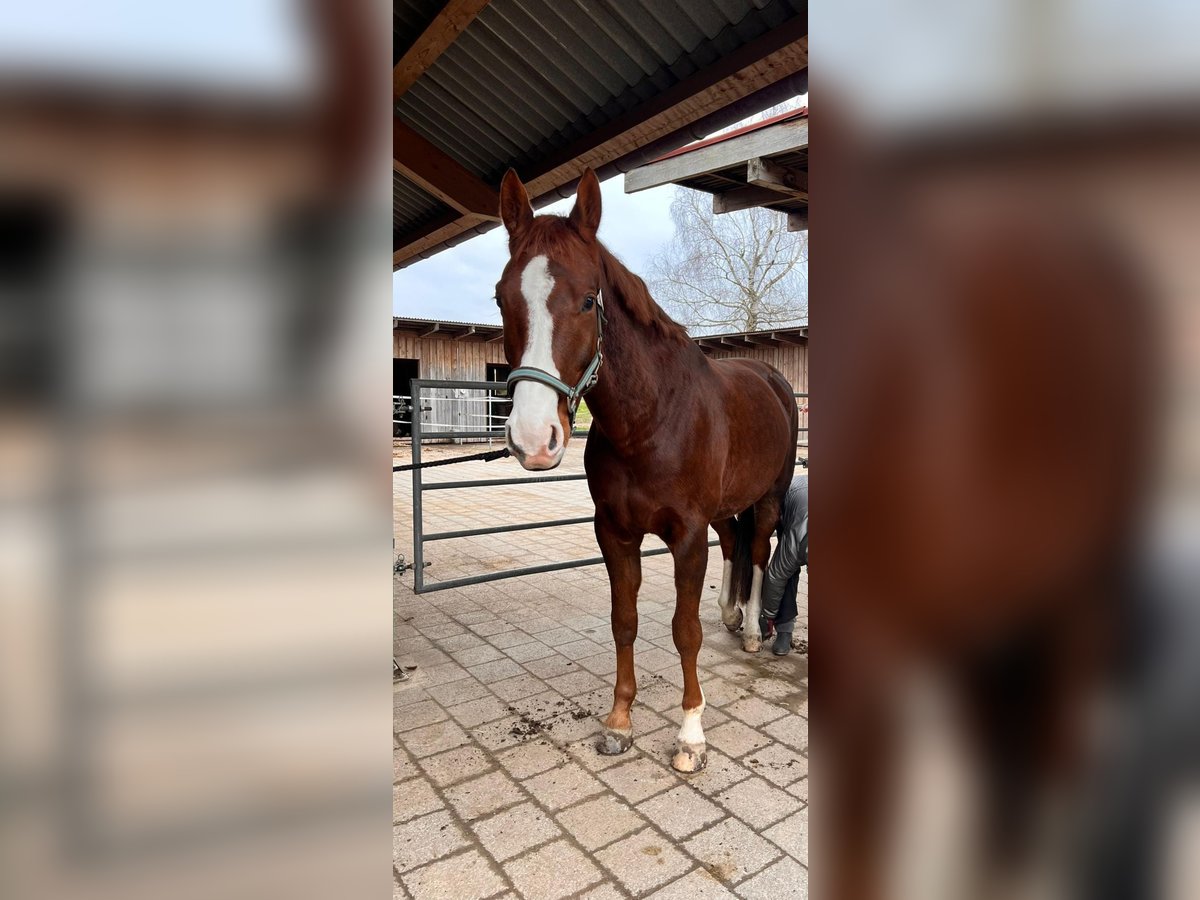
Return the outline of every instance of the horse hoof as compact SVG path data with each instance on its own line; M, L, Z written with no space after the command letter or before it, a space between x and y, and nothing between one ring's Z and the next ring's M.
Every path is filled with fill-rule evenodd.
M683 774L696 774L705 768L707 761L706 744L695 744L679 743L672 761L672 768Z
M631 732L623 732L605 728L597 745L598 752L603 755L618 755L627 751L632 747L632 737Z
M741 628L743 621L743 614L740 608L735 610L737 615L736 620L731 624L723 619L723 623L729 632L733 633L737 632L739 628Z
M748 639L743 642L743 650L748 653L757 653L761 650L762 643L760 639Z

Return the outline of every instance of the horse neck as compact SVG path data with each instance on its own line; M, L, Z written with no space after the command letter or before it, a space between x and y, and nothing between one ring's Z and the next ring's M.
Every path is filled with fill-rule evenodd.
M639 325L622 306L621 297L614 297L605 305L606 321L603 346L604 360L596 386L586 397L589 410L607 438L618 448L632 448L650 438L662 416L663 406L672 392L671 385L687 384L690 377L686 358L688 346L665 338L655 330Z

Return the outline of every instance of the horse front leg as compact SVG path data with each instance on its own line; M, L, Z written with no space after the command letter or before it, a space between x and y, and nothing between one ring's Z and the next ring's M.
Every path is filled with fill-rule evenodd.
M736 521L732 518L712 522L712 527L718 536L723 559L722 581L717 599L723 623L730 632L736 632L742 623L742 612L733 599L732 585L733 560L736 538Z
M680 656L684 681L682 705L683 717L671 766L681 773L694 773L704 769L707 760L706 745L701 720L705 705L697 674L697 660L702 641L702 628L699 615L699 608L708 556L707 526L703 523L671 543L670 547L674 560L676 595L676 607L672 622L673 639Z
M631 538L623 535L597 512L595 530L609 577L611 594L611 624L617 656L617 671L613 707L604 722L604 730L597 748L603 755L615 755L627 751L632 745L632 728L630 710L636 694L633 648L638 629L637 597L641 581L641 535Z

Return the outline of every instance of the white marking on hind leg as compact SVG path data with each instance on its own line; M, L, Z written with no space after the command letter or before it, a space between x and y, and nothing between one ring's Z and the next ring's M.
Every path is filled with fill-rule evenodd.
M728 628L736 628L738 624L736 604L730 601L733 565L732 560L726 559L723 564L722 580L719 594L717 599L723 622Z
M745 617L743 625L743 649L748 652L758 652L761 646L761 636L759 628L759 620L761 609L761 598L762 582L764 570L756 565L753 569L750 593L745 608Z

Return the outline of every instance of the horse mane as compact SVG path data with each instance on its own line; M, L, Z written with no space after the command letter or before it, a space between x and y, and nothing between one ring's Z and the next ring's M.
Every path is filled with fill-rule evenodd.
M642 278L629 270L600 242L596 241L606 286L605 302L618 304L638 326L652 331L665 340L692 345L684 327L673 320L654 300ZM518 238L510 241L510 252L515 256L519 253L554 255L555 251L573 243L586 247L586 243L566 217L540 214Z
M639 326L652 330L665 340L691 345L691 341L684 327L672 319L654 300L643 279L626 268L604 245L598 242L602 268L607 286L621 307Z

